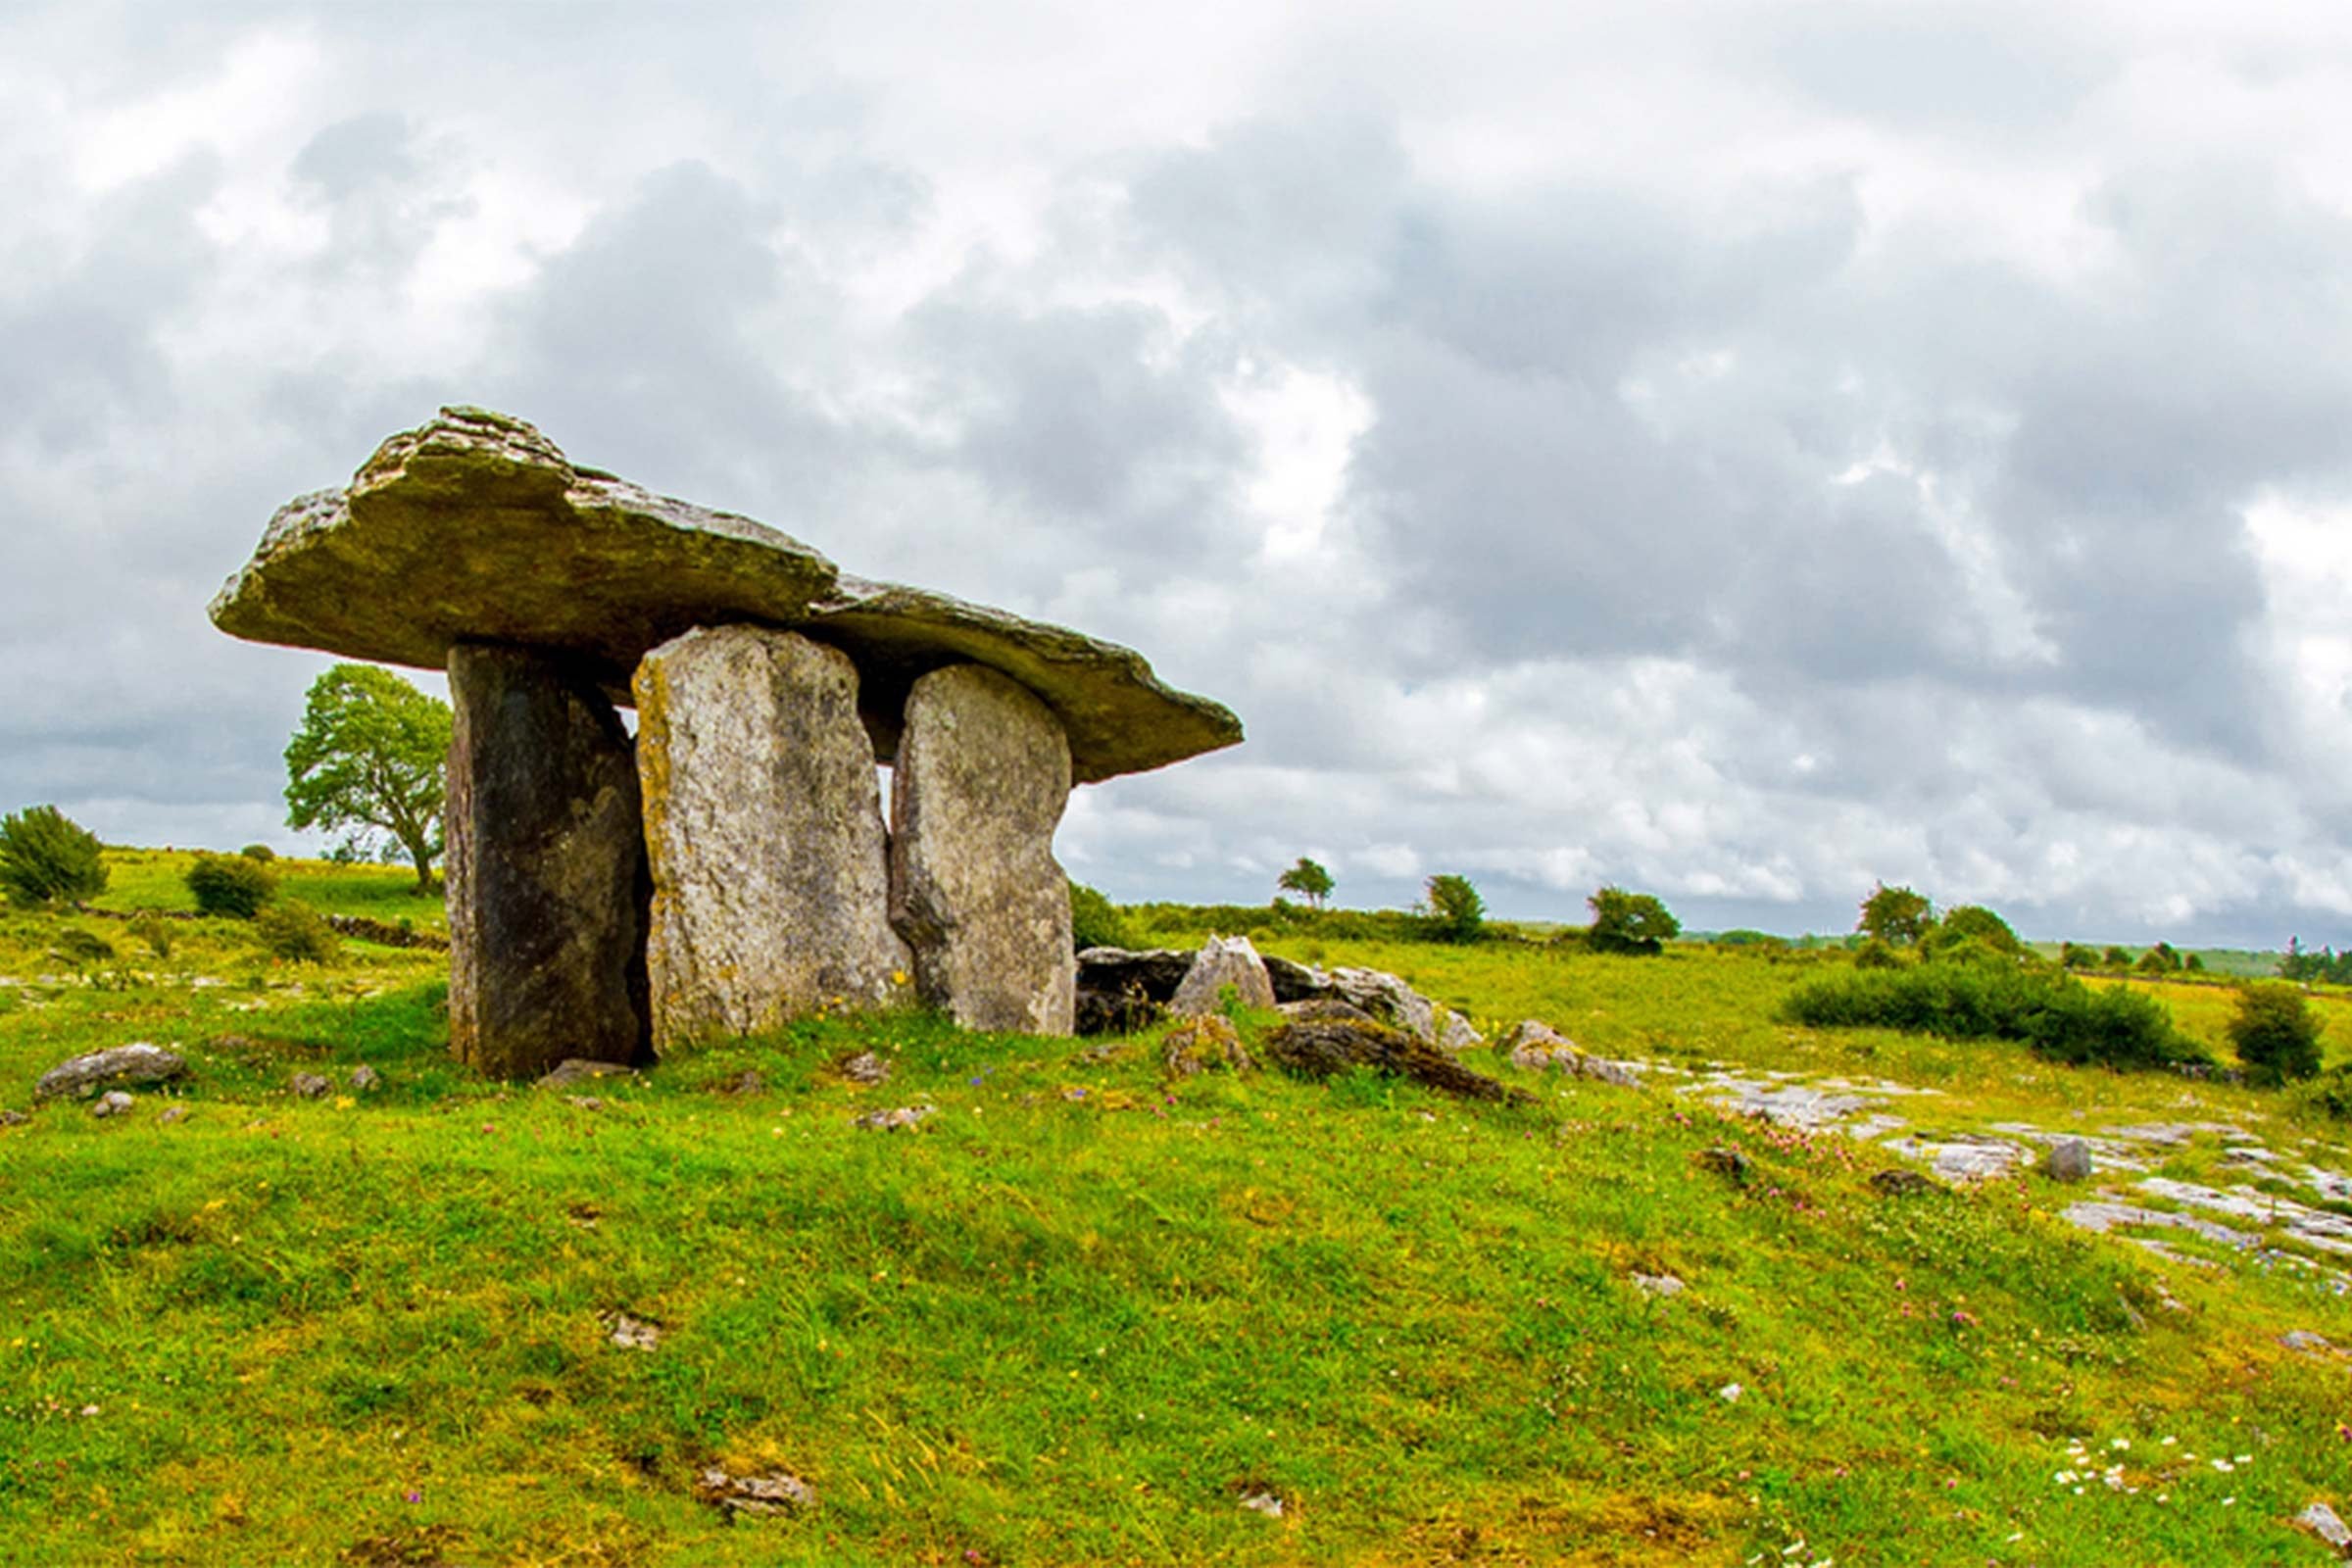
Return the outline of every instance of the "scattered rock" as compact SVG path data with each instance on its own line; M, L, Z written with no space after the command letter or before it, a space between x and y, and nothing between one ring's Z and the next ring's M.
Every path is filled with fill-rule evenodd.
M1702 1168L1724 1176L1737 1183L1744 1184L1753 1168L1751 1159L1742 1152L1735 1148L1719 1145L1703 1150L1694 1158Z
M934 670L914 681L906 701L892 785L890 921L911 952L919 998L970 1030L1065 1036L1073 1032L1075 971L1068 878L1053 857L1053 839L1071 788L1070 752L1061 724L1038 697L1004 674L974 663Z
M1468 1068L1428 1042L1388 1026L1340 1020L1289 1022L1270 1031L1261 1039L1261 1051L1277 1065L1298 1076L1321 1080L1352 1066L1364 1066L1392 1076L1401 1076L1458 1098L1523 1103L1532 1102L1532 1097Z
M609 1333L610 1342L617 1348L645 1352L657 1349L662 1340L662 1331L659 1326L626 1313L615 1311L604 1315L600 1320Z
M905 1106L869 1112L856 1118L855 1126L864 1130L893 1131L912 1127L936 1113L936 1108L928 1103L914 1106Z
M1538 1020L1524 1019L1504 1040L1502 1048L1513 1066L1532 1071L1552 1070L1571 1076L1627 1087L1640 1087L1639 1071L1634 1065L1586 1054L1571 1041Z
M353 1071L348 1080L350 1088L356 1093L363 1094L370 1093L380 1087L381 1081L380 1075L370 1066L362 1064Z
M567 1058L536 1081L535 1088L562 1088L606 1077L630 1074L633 1069L622 1063L577 1058Z
M1725 1385L1717 1391L1718 1396L1728 1402L1736 1403L1742 1397L1744 1391L1742 1385L1736 1382Z
M189 1108L183 1103L175 1103L164 1109L158 1119L160 1124L168 1125L174 1124L186 1119L190 1113Z
M135 1101L128 1093L115 1089L102 1095L91 1107L91 1116L103 1118L126 1114L134 1108Z
M1188 1020L1171 1027L1161 1041L1161 1065L1170 1076L1189 1077L1208 1070L1248 1071L1253 1065L1233 1024L1222 1016L1210 1015Z
M1466 1016L1452 1009L1446 1009L1439 1023L1437 1044L1444 1050L1456 1053L1479 1048L1486 1044L1485 1037L1474 1027Z
M2061 1138L2050 1144L2044 1156L2043 1169L2052 1179L2069 1183L2084 1181L2092 1175L2094 1167L2091 1152L2086 1143L2079 1138Z
M24 1113L12 1109L0 1109L0 1127L10 1127L27 1124L31 1118Z
M1270 1492L1260 1491L1248 1491L1240 1498L1240 1505L1246 1509L1258 1512L1270 1518L1281 1519L1285 1513L1285 1502L1280 1496Z
M87 1097L103 1085L172 1082L187 1076L187 1064L177 1054L149 1043L136 1042L75 1056L48 1070L37 1082L32 1093L36 1101L67 1096Z
M1652 1275L1636 1272L1631 1275L1631 1281L1637 1289L1646 1295L1658 1298L1671 1298L1683 1294L1687 1287L1679 1277L1670 1274Z
M295 1097L306 1100L316 1100L323 1098L331 1091L332 1086L329 1080L323 1076L308 1072L298 1072L293 1074L289 1084L290 1091Z
M770 1516L788 1514L816 1505L815 1492L805 1480L785 1472L774 1472L766 1475L736 1477L716 1466L705 1468L698 1477L697 1495L706 1502L721 1507L731 1515Z
M565 1096L565 1102L577 1108L591 1112L600 1111L604 1106L604 1102L600 1098L587 1096Z
M2325 1351L2332 1348L2331 1342L2315 1332L2304 1330L2291 1330L2279 1336L2278 1343L2286 1348L2301 1351Z
M847 1081L864 1086L877 1086L888 1081L891 1074L890 1064L874 1053L867 1051L846 1056L835 1064L835 1071Z
M1438 1039L1435 1004L1396 975L1358 967L1341 967L1330 971L1328 993L1362 1009L1381 1021L1433 1045Z
M1878 1171L1870 1177L1869 1184L1874 1191L1887 1197L1908 1197L1946 1191L1942 1184L1921 1172L1907 1168L1896 1167Z
M747 1069L736 1076L717 1085L717 1092L728 1097L741 1098L763 1094L768 1087L763 1075L754 1069Z
M1230 986L1240 1006L1252 1010L1272 1010L1277 1003L1267 968L1248 937L1211 937L1201 948L1168 1004L1170 1011L1180 1016L1200 1017L1219 1012L1223 1007L1225 988Z
M2352 1555L2352 1531L2331 1507L2324 1501L2313 1501L2297 1516L2296 1523L2314 1534L2337 1551Z

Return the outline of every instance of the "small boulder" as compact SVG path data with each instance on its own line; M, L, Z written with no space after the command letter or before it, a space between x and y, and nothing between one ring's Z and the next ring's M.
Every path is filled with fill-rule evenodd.
M1556 1066L1563 1055L1573 1058L1581 1054L1574 1043L1539 1020L1525 1019L1520 1022L1504 1040L1501 1047L1512 1065L1525 1070L1541 1070Z
M353 1071L349 1079L349 1086L355 1093L364 1094L371 1092L380 1087L381 1082L380 1075L370 1066L362 1064Z
M847 1081L864 1086L875 1086L886 1082L891 1074L890 1064L870 1050L848 1055L837 1062L835 1070Z
M2299 1351L2322 1352L2332 1348L2331 1342L2316 1332L2299 1329L2288 1331L2278 1337L2278 1343L2284 1348Z
M604 1077L625 1075L634 1070L626 1064L581 1058L566 1058L556 1067L538 1079L535 1086L541 1088L563 1088Z
M1910 1197L1945 1190L1940 1183L1918 1171L1900 1167L1893 1167L1876 1172L1868 1182L1874 1191L1887 1197Z
M601 1320L612 1345L617 1348L647 1352L658 1349L662 1338L662 1331L658 1325L623 1312L614 1311L604 1315Z
M24 1125L30 1121L30 1117L24 1113L12 1109L0 1109L0 1127L9 1127Z
M1277 1004L1271 981L1264 964L1248 937L1211 937L1201 948L1168 1004L1171 1012L1179 1016L1199 1017L1221 1011L1226 987L1231 986L1239 1005L1251 1010L1272 1010Z
M813 1490L805 1480L785 1472L737 1477L716 1466L704 1468L697 1479L697 1495L706 1502L722 1508L730 1515L773 1516L787 1514L814 1506L817 1498Z
M105 1092L91 1107L91 1116L102 1118L118 1116L128 1113L135 1107L135 1101L128 1093L118 1090Z
M158 1119L159 1123L165 1125L175 1124L187 1118L190 1113L188 1106L183 1103L174 1103L163 1110Z
M1753 1168L1751 1159L1738 1149L1719 1145L1701 1151L1694 1158L1702 1168L1726 1177L1736 1183L1744 1184Z
M36 1100L74 1096L85 1098L105 1085L158 1083L177 1080L187 1075L187 1064L177 1054L149 1043L137 1042L83 1054L60 1063L42 1075L32 1091Z
M2296 1523L2311 1532L2340 1553L2352 1554L2352 1530L2330 1506L2323 1501L2313 1501L2297 1516Z
M1683 1294L1687 1287L1680 1278L1671 1274L1652 1275L1636 1272L1631 1275L1632 1284L1642 1294L1657 1298L1671 1298Z
M905 1106L869 1112L856 1118L855 1126L862 1130L895 1131L913 1127L937 1112L936 1107L926 1104L914 1106Z
M2051 1144L2044 1157L2043 1166L2045 1173L2053 1179L2064 1182L2080 1182L2090 1178L2094 1168L2090 1151L2086 1143L2079 1138L2062 1138Z
M329 1080L321 1075L306 1072L297 1072L292 1077L289 1084L290 1092L299 1099L316 1100L323 1098L330 1092L332 1086Z
M1451 1009L1446 1009L1438 1025L1438 1045L1444 1050L1456 1053L1482 1047L1486 1040L1462 1013Z
M1162 1066L1171 1077L1189 1077L1204 1071L1248 1071L1253 1065L1232 1022L1220 1016L1211 1015L1183 1021L1171 1027L1163 1038L1161 1048Z

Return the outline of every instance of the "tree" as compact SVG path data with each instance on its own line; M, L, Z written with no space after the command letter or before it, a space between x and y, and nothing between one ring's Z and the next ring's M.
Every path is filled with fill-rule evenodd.
M29 906L81 901L103 891L109 881L98 839L51 806L36 806L0 819L0 889L12 903Z
M357 854L369 840L387 836L415 865L420 887L431 888L433 862L441 853L447 755L452 733L451 709L391 672L369 665L343 663L322 674L310 688L303 722L287 746L289 825L300 830L316 826L345 831L345 844Z
M2281 982L2250 984L2239 993L2237 1011L2227 1027L2231 1046L2255 1081L2273 1083L2286 1079L2311 1077L2317 1073L2321 1064L2320 1040L2322 1021L2297 987Z
M1889 887L1882 883L1862 902L1857 930L1891 946L1906 946L1918 942L1934 922L1935 914L1929 899L1906 886Z
M1963 944L1972 944L1989 954L2013 957L2022 956L2024 947L2007 921L1988 907L1965 904L1948 909L1919 940L1924 957L1940 957L1960 950Z
M1631 893L1617 887L1602 887L1587 900L1594 917L1588 935L1589 946L1599 952L1650 955L1660 952L1664 943L1680 934L1680 922L1655 896Z
M1468 878L1453 874L1439 874L1429 878L1424 888L1432 933L1441 941L1475 942L1482 934L1485 911L1483 899Z
M1320 909L1336 885L1328 870L1310 858L1302 856L1292 867L1282 873L1278 879L1278 889L1298 893L1315 908Z

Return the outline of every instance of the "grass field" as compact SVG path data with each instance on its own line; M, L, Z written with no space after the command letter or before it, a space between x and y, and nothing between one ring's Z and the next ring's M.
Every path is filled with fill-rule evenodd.
M0 1561L34 1563L1819 1563L2218 1564L2325 1560L2286 1521L2314 1497L2347 1502L2346 1365L2278 1345L2296 1328L2352 1346L2352 1308L2314 1274L2236 1258L2202 1267L2071 1230L2053 1215L2075 1194L2034 1175L1907 1199L1874 1191L1877 1149L1727 1120L1687 1096L1524 1076L1534 1107L1468 1106L1368 1077L1313 1087L1262 1073L1162 1083L1151 1036L1115 1045L964 1035L922 1015L824 1021L687 1054L580 1103L472 1079L446 1061L441 956L350 943L335 965L301 969L261 957L237 921L178 920L168 959L101 917L0 914L0 1103L24 1110L37 1073L74 1052L143 1038L187 1049L195 1079L114 1121L54 1103L0 1138ZM2009 1047L1798 1030L1774 1021L1779 996L1826 962L1690 949L1630 960L1548 947L1271 943L1292 957L1393 969L1490 1027L1538 1015L1599 1054L1770 1071L1874 1075L1939 1090L1935 1116L1957 1126L2023 1118L2227 1120L2340 1159L2343 1136L2258 1090L2052 1067ZM436 921L399 871L294 864L286 885L328 909ZM693 1485L709 1464L806 1477L818 1502L795 1517L729 1522ZM178 907L175 856L125 852L105 904ZM2160 987L2186 1030L2218 1042L2227 991ZM69 925L115 943L120 960L78 970L50 955ZM858 1111L928 1102L937 1113L911 1132L858 1131ZM885 1089L845 1083L832 1064L869 1048L896 1065ZM2329 1059L2352 1059L2352 1010L2328 998ZM1726 1143L1756 1164L1740 1186L1696 1159ZM612 1313L659 1326L651 1351L612 1344ZM296 1069L336 1080L328 1099L291 1098ZM1633 1274L1680 1276L1684 1294L1654 1298ZM370 1095L343 1088L362 1062L384 1079Z

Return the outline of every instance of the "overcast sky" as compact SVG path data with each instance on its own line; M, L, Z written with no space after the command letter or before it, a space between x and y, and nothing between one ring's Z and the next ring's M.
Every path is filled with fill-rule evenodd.
M1134 644L1172 681L1239 710L1250 739L1230 753L1079 791L1058 842L1071 872L1120 898L1263 901L1293 857L1314 854L1349 905L1408 904L1430 872L1468 873L1499 914L1572 919L1604 881L1658 893L1691 925L1843 930L1876 878L2002 908L2032 936L2345 944L2352 920L2352 6L2196 0L1414 5L134 5L19 3L0 12L0 809L51 800L115 841L284 845L281 750L321 658L232 642L203 612L281 500L345 479L382 437L465 401L530 418L577 460L806 537L851 570L937 587Z

